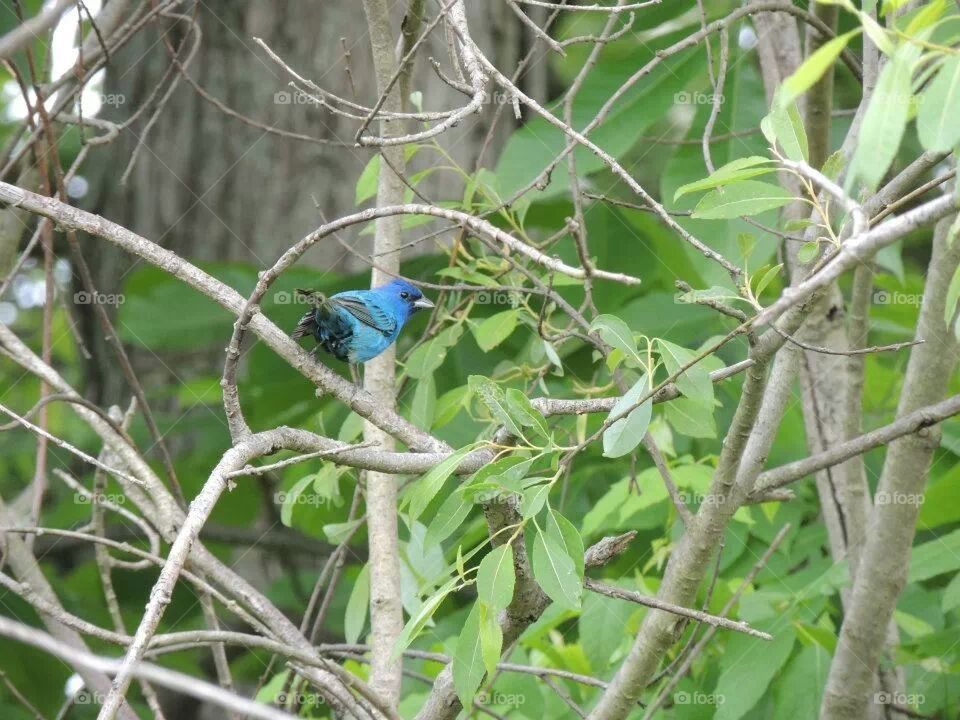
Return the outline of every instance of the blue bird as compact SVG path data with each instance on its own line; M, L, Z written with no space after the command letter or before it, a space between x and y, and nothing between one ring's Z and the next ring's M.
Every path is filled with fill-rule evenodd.
M414 313L421 309L434 307L433 303L422 295L419 289L399 278L371 290L346 291L327 297L317 291L297 289L297 293L313 306L302 318L291 336L293 340L312 335L320 347L342 361L361 363L368 361L380 354L395 341L404 325Z

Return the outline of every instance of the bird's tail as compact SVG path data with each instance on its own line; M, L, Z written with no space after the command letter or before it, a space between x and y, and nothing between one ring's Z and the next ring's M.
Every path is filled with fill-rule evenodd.
M316 310L325 307L326 301L326 297L318 291L301 289L294 290L297 296L304 299L311 307L303 316L294 330L291 334L291 339L297 339L314 335L317 328L317 315Z
M310 310L301 318L298 324L290 336L293 339L299 339L304 337L313 336L317 327L314 310Z

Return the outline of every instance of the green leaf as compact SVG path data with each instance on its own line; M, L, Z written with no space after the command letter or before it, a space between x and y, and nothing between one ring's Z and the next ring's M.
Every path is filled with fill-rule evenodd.
M380 165L380 154L378 153L372 156L364 168L356 184L355 197L355 203L359 205L368 200L376 196L377 192L378 181Z
M948 151L955 147L960 140L960 57L954 55L946 57L939 72L920 98L919 111L917 118L917 129L921 142L926 149L933 151Z
M790 656L795 640L794 630L790 626L771 622L763 629L768 629L775 637L770 643L744 634L737 634L729 636L720 664L721 674L716 687L716 695L725 699L716 709L713 720L738 720L747 714L767 691L773 679Z
M477 590L479 599L495 610L500 610L506 608L512 600L514 591L515 577L513 559L513 549L511 543L505 543L491 550L483 559L480 564L477 575Z
M610 458L620 457L629 453L640 443L648 427L652 414L652 398L648 398L644 403L633 410L625 417L615 421L603 434L603 456ZM648 378L645 373L624 396L616 402L607 418L615 418L637 403L640 398L648 392Z
M605 676L604 672L609 666L626 637L627 624L636 607L626 601L599 595L598 593L588 592L583 595L583 607L578 622L580 643L594 675Z
M523 490L521 494L520 511L521 517L527 519L539 513L546 501L552 487L552 483L546 482Z
M955 464L951 469L925 488L923 499L918 520L918 529L929 530L960 521L960 464ZM951 442L950 423L943 427L942 446L955 454L960 455L960 448ZM911 497L906 499L915 499Z
M478 375L470 375L468 379L469 389L477 395L490 412L493 417L506 427L509 432L516 437L524 437L521 428L522 423L514 416L514 411L508 403L504 392L498 384L486 377Z
M765 211L781 207L793 201L793 195L777 185L753 180L747 180L720 190L715 190L703 197L697 205L692 214L692 218L707 219L731 219L759 214Z
M463 496L472 502L487 502L505 495L516 494L522 489L521 481L526 475L533 462L533 458L526 459L515 454L490 463L478 470L462 488Z
M954 241L960 232L960 214L954 220L947 233L946 242L947 248L951 247Z
M408 518L412 521L418 518L438 493L446 481L453 473L460 464L464 457L472 451L475 446L471 444L456 451L443 460L413 484L404 496L404 504L406 505Z
M545 354L550 361L560 372L562 375L563 369L562 361L560 357L553 345L548 341L544 340L543 343Z
M755 287L754 292L755 297L759 298L770 283L779 273L783 266L782 263L769 268Z
M497 619L495 610L483 602L479 601L480 620L479 625L481 652L484 666L488 674L493 675L501 656L503 636L502 631Z
M291 527L293 510L297 506L299 496L313 483L315 476L310 474L297 481L290 490L282 494L283 498L281 508L281 521L284 526Z
M713 385L708 371L703 360L687 368L674 382L683 395L708 407L712 407L714 396ZM665 340L658 338L657 342L661 350L661 357L669 375L673 376L684 366L693 361L696 356L694 352Z
M741 260L745 262L751 257L756 246L756 237L752 233L742 232L737 234L737 242Z
M776 136L772 124L772 118L770 114L766 114L761 120L759 126L764 138L766 139L770 146L775 146L776 142Z
M960 529L947 534L913 548L908 576L908 582L913 583L922 581L945 573L957 571L960 567Z
M461 385L446 392L437 399L433 425L434 429L441 427L453 420L465 406L470 393L468 385Z
M795 218L786 221L783 225L783 230L786 232L793 232L805 229L815 224L809 218ZM831 157L831 158L838 154L834 153ZM829 157L827 162L830 161Z
M322 529L324 534L328 541L332 544L338 545L346 541L347 539L363 521L363 519L356 520L340 523L333 523L324 525Z
M508 338L516 328L519 316L519 310L511 309L496 314L485 319L477 325L472 326L472 330L478 345L484 352L490 351Z
M778 94L779 103L784 106L792 102L815 84L838 58L852 37L860 33L860 27L842 35L836 37L824 44L808 57L797 69L794 73L785 80Z
M895 55L896 48L887 31L875 20L869 14L859 11L857 11L865 32L870 38L880 51L887 55Z
M958 572L946 587L943 592L942 599L942 609L945 614L960 607L960 574Z
M568 556L573 560L575 569L582 584L585 568L585 552L583 540L577 528L562 514L551 508L547 516L546 525L546 533L563 546Z
M411 407L411 422L422 429L429 431L432 425L436 404L436 387L434 377L431 373L417 382Z
M702 191L729 184L767 173L775 172L775 168L770 166L772 162L769 158L757 156L736 159L718 168L706 178L680 186L674 193L674 202L684 195L694 192Z
M441 543L458 529L469 514L474 504L464 497L463 493L458 490L450 494L441 505L428 528L424 545L435 545Z
M915 616L900 610L894 610L894 620L899 628L910 637L915 639L933 633L934 629L929 623Z
M632 496L630 491L629 482L625 481L615 482L596 502L594 502L584 516L582 524L582 531L584 536L591 537L615 528L619 520L621 510L629 502Z
M833 654L835 650L837 642L837 636L833 631L819 625L815 625L794 621L793 626L797 632L798 638L803 645L813 644L818 646L829 654Z
M883 0L882 9L882 15L885 17L890 17L898 10L909 2L911 0Z
M953 275L947 291L945 303L944 316L944 321L948 326L951 322L957 309L958 300L960 300L960 266L958 266Z
M717 429L714 419L713 408L704 406L703 404L685 397L680 397L665 403L665 414L667 420L680 435L696 438L717 438Z
M455 565L457 570L458 576L461 580L465 578L466 572L463 555L462 554L462 546L458 544L457 548L457 552L455 561Z
M565 548L549 535L543 533L537 526L533 542L532 565L535 578L547 595L559 606L565 609L579 610L582 591L582 585L577 573L576 566L573 560L567 553Z
M911 82L913 66L912 55L901 49L882 67L875 90L863 120L859 139L851 164L853 171L849 177L859 177L871 190L876 189L896 156L908 121L910 102L912 95Z
M939 20L947 9L947 0L932 0L913 16L905 31L907 35L916 38L922 34L924 30L928 28Z
M838 180L842 171L846 160L846 156L843 150L837 150L826 159L821 170L822 174L834 181ZM808 220L804 220L807 224L802 227L805 227L812 223Z
M411 378L420 379L430 375L442 365L449 348L456 344L463 332L463 324L457 323L442 331L427 341L415 348L408 358L404 366L407 373Z
M797 257L798 261L804 264L811 262L816 258L819 252L819 243L815 240L804 243L797 251Z
M348 644L355 644L361 635L367 615L370 592L370 575L369 564L364 564L355 581L348 600L345 614L344 627L345 639Z
M526 458L519 455L510 455L487 465L478 470L471 478L471 483L488 481L500 483L508 487L515 487L519 481L525 477L533 463L534 458Z
M373 155L365 166L356 184L355 197L355 203L358 205L376 196L378 189L378 183L380 168L380 153ZM418 145L405 146L405 158L408 160L413 157L419 149Z
M459 635L452 661L453 666L452 671L454 685L459 699L464 707L471 707L475 695L483 679L485 671L482 654L480 634L480 614L479 603L475 603L468 616Z
M805 162L808 156L808 142L802 118L794 101L784 104L775 102L771 114L771 128L781 148L788 159L798 162Z
M512 416L525 427L531 427L545 439L549 438L549 429L542 413L534 407L527 396L518 389L512 388L506 391L506 399L512 411Z
M356 413L351 411L343 422L338 433L337 439L343 442L351 442L360 437L363 430L364 420L361 416Z
M822 695L831 661L829 653L817 643L801 647L785 667L783 673L774 686L774 698L776 710L786 718L813 718L818 717Z
M627 323L617 316L609 314L601 314L594 319L590 326L591 331L597 332L603 341L614 348L619 349L638 364L642 364L642 360L639 355L633 335Z
M291 671L285 670L272 676L268 682L259 690L255 697L255 701L268 704L274 703L287 685L291 675Z
M328 504L336 507L340 507L345 503L340 493L340 478L341 472L333 465L328 463L321 466L320 470L313 475L313 490L316 495L319 504Z
M398 658L403 652L419 634L443 601L453 590L456 585L457 579L451 579L441 587L423 603L417 613L409 619L397 639L392 654L392 658Z
M498 675L493 689L494 695L491 699L506 701L496 708L497 714L505 720L544 720L552 715L544 698L544 690L549 690L538 677L525 673L504 672ZM518 646L512 651L510 659L518 663L528 663L527 656L522 647ZM551 709L558 706L552 704L555 697L551 697Z

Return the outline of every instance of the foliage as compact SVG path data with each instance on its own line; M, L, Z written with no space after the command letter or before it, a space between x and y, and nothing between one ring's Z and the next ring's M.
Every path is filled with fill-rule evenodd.
M841 51L869 36L888 57L863 120L861 140L845 169L845 188L874 188L921 150L948 152L960 143L960 57L948 47L960 37L958 15L944 2L933 2L884 28L849 2L842 2L841 33L808 58L766 107L753 50L732 45L725 95L710 144L715 170L708 173L698 144L713 107L677 101L711 91L703 48L676 54L616 103L608 121L591 137L682 217L678 224L745 268L739 283L641 209L589 200L583 213L593 265L642 278L640 287L595 280L588 286L596 309L585 328L536 288L549 287L577 308L586 290L584 282L529 263L524 271L472 235L403 265L407 277L477 288L448 291L433 318L415 318L399 340L398 408L403 415L459 450L422 475L401 478L401 582L406 624L395 649L442 652L453 658L453 683L464 706L483 698L491 711L513 718L569 717L571 710L530 676L496 671L505 642L499 622L523 579L515 575L515 553L524 551L550 606L517 640L510 661L610 679L648 609L584 590L584 549L606 536L638 531L628 550L595 574L624 589L655 593L684 526L642 441L647 432L662 452L681 497L694 512L704 501L743 382L740 375L716 384L709 375L745 357L746 337L713 348L738 323L697 303L707 297L751 312L765 307L784 285L775 234L748 224L795 233L775 212L796 199L778 176L778 160L806 161L810 152L797 104L828 68L837 68L836 105L858 101L859 84L838 65ZM745 506L736 513L719 554L716 580L698 591L697 606L718 614L784 525L791 531L728 614L774 635L772 642L721 630L654 718L716 718L813 717L837 640L848 569L832 562L813 482L797 482L795 500ZM906 591L895 618L904 639L896 652L925 713L953 716L960 701L960 508L957 487L960 423L948 421L933 462ZM360 473L322 459L281 469L264 479L245 478L215 506L213 525L247 529L263 518L266 488L271 524L332 545L350 536L345 570L321 630L326 641L357 643L369 628L367 537L348 512ZM563 148L564 137L543 120L531 119L512 134L494 167L472 171L457 164L440 141L426 140L407 153L466 189L446 206L479 215L534 246L551 237L548 254L578 266L577 248L564 219L574 215L566 173L558 167L545 191L513 200ZM127 277L117 320L123 342L140 351L176 359L226 344L234 318L158 268L140 267ZM221 368L172 364L180 384L148 388L164 433L178 437L175 465L186 498L192 498L229 443L219 389ZM238 388L251 427L300 426L350 443L361 437L361 419L331 397L315 397L313 386L261 343L248 353ZM603 50L574 106L574 126L583 127L633 70L700 26L693 0L644 10L644 32L626 35ZM912 340L929 252L928 232L892 249L877 279L870 340L878 344ZM43 564L70 609L97 624L110 625L105 609L88 601L97 585L92 557L59 556L55 545ZM288 303L295 287L314 287L326 293L365 285L368 276L322 273L301 264L282 274L261 310L283 328L292 328L303 309ZM12 652L0 657L0 669L47 714L57 712L68 669L29 651L36 673ZM866 355L865 430L891 421L901 387L903 355ZM317 558L280 558L285 572L265 589L269 598L293 616L301 612L321 564ZM31 477L35 445L21 432L5 434L0 495L12 499ZM766 462L770 468L808 455L799 403L790 407ZM633 201L594 154L579 148L573 155L588 193ZM90 510L66 487L53 486L44 523L64 528L87 521ZM545 418L534 398L617 398L609 413ZM38 381L0 358L4 405L29 408L38 392ZM61 404L50 406L49 429L96 457L97 441ZM114 578L125 617L137 619L148 594L141 573L118 569ZM839 244L840 217L824 211L822 226L797 256L807 264ZM202 613L188 590L178 589L162 628L202 627ZM53 363L79 385L78 349L57 314ZM212 263L202 267L245 295L253 290L259 267ZM521 521L488 538L482 505L516 502ZM374 198L380 165L376 156L357 181L356 200L363 207ZM410 718L430 687L406 677L400 711ZM600 694L596 687L556 679L578 705L589 708ZM552 59L558 77L572 78L586 59L575 45L566 57ZM464 477L454 471L472 451L487 448L497 459ZM39 310L20 312L13 329L34 341L39 330ZM93 471L55 449L50 460L88 483ZM232 662L237 679L254 684L263 670L246 655ZM170 665L189 671L205 658L200 651L167 655ZM601 20L573 14L559 34L578 35ZM271 676L259 696L269 701L284 690L285 671ZM26 717L13 698L0 688L1 717ZM872 490L884 455L879 449L865 456ZM407 659L407 667L433 677L441 667L431 660ZM678 396L655 405L651 395L669 379ZM668 661L703 630L690 622ZM139 416L130 431L141 448L151 443ZM948 320L960 299L960 271L948 295ZM709 20L723 16L735 3L708 3ZM29 617L24 602L11 598L7 613ZM212 537L208 545L225 558L231 546ZM324 717L323 707L303 706L303 717ZM582 339L587 332L604 341L606 353ZM349 670L365 678L369 668L354 662ZM669 30L652 34L648 28L670 20ZM677 293L677 278L699 289ZM500 427L516 441L504 447ZM425 220L408 219L410 234Z

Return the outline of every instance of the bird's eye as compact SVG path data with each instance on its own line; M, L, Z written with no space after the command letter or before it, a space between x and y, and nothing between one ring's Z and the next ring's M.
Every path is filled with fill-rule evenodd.
M406 291L401 291L400 296L400 298L405 300L409 298L409 293Z

